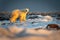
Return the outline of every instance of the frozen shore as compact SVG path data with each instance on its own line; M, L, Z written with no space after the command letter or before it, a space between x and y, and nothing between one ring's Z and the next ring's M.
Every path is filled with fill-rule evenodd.
M0 36L0 40L60 40L60 30L53 30L41 29L37 30L33 29L26 29L20 28L20 29L19 33L16 32L12 29L16 34L12 33L15 35L12 37L4 36ZM17 27L17 29L18 29L18 28ZM10 33L10 35L11 35L11 34Z

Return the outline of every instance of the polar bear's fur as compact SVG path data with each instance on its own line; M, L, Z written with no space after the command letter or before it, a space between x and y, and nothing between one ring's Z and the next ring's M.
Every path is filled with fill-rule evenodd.
M20 22L22 22L26 21L26 15L29 11L29 9L27 8L23 10L21 10L17 9L12 11L12 15L10 19L10 22L15 23L13 22L17 22L16 21L19 16Z
M20 10L18 9L14 10L13 9L12 14L10 20L10 22L13 22L11 23L15 22L16 22L16 21L19 16Z

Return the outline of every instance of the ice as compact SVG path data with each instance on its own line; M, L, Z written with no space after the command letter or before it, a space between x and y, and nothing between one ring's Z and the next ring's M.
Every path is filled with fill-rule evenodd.
M8 28L6 27L15 26L20 27L25 28L23 27L30 28L37 28L35 27L39 28L38 27L44 28L49 24L59 24L60 22L54 18L50 16L47 15L47 16L36 15L40 17L39 18L31 19L27 19L26 22L21 24L19 20L18 20L15 22L17 23L9 24L9 20L7 21L8 20L2 21L0 21L0 28L1 27ZM1 25L2 23L6 23L3 25Z

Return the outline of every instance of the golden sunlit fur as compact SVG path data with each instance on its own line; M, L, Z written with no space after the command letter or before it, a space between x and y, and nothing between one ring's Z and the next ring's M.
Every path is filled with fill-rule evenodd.
M16 22L16 20L19 16L19 14L20 10L18 9L14 10L13 9L12 14L10 20L10 22L13 22L11 23Z
M12 11L12 15L10 19L10 22L15 23L13 22L17 22L16 21L19 16L20 22L25 22L26 20L26 15L29 11L29 9L21 10L17 9Z

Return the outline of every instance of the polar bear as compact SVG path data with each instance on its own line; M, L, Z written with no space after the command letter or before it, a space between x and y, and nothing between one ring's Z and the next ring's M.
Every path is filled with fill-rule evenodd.
M18 17L19 17L20 21L21 22L25 22L26 20L26 15L29 11L29 9L27 8L23 10L21 10L17 9L12 11L12 14L10 20L11 23L15 23Z

